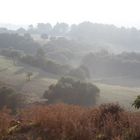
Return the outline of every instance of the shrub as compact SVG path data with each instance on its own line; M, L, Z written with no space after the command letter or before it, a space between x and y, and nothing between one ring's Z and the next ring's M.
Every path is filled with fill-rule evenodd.
M0 109L1 109L5 106L6 106L11 109L14 111L12 112L15 112L17 108L21 106L23 104L24 100L23 96L21 94L17 93L16 92L15 90L9 87L0 87Z
M113 115L113 114L117 114L123 111L123 108L120 107L119 104L110 103L108 104L103 104L99 106L99 108L101 112L101 116L105 116L104 115L109 113Z
M10 123L13 119L13 118L10 114L11 112L12 111L6 108L4 108L0 110L0 140L4 140L3 139L8 133L8 128L10 127Z
M20 58L21 63L22 62L28 64L32 66L37 67L45 71L58 75L63 75L69 71L70 67L67 65L61 65L57 63L55 63L55 62L51 60L46 60L48 59L44 58L39 57L41 58L34 56L30 55L26 55Z
M140 107L140 95L138 96L137 97L132 105L136 108L139 109Z
M80 105L88 106L93 105L96 103L96 100L99 95L99 88L94 85L90 83L80 82L81 81L76 81L70 78L61 78L57 83L56 85L50 85L48 90L44 92L44 97L48 99L48 103L56 103L61 102L69 104Z

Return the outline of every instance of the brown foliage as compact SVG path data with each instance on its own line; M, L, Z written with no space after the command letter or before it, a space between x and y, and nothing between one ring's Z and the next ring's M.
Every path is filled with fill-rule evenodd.
M1 110L0 111L0 140L2 140L4 137L5 136L8 134L8 129L10 126L11 121L12 123L13 117L10 115L11 111L12 110L10 110L5 107Z
M86 108L78 106L61 104L55 104L57 105L39 106L32 106L28 108L24 109L19 113L17 122L20 119L20 124L13 130L11 134L7 134L3 140L23 140L21 139L28 140L140 140L140 113L133 113L125 112L119 105L115 104L105 104L100 106L96 108ZM10 127L7 125L6 129ZM10 123L8 120L8 124Z

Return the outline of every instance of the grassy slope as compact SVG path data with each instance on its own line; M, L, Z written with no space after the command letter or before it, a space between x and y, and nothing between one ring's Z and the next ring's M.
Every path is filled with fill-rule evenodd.
M96 85L100 88L101 92L100 93L100 102L99 100L98 104L103 103L114 102L119 103L119 104L127 109L132 109L133 111L133 108L131 107L134 100L137 96L138 95L140 94L140 88L125 87L113 85L110 85L97 83Z
M20 92L25 94L29 96L31 100L39 100L39 99L42 95L45 90L46 90L49 85L57 81L56 80L56 79L51 78L50 75L50 74L45 73L45 74L38 70L38 69L30 67L15 66L12 61L12 60L7 59L4 57L0 57L0 81L2 81L7 84L9 84L13 86ZM33 72L33 77L32 75L31 81L26 81L26 76L27 72L31 72L29 71Z
M30 67L16 66L15 66L11 60L7 59L4 57L0 56L0 80L17 88L19 92L21 92L29 96L31 101L38 100L39 100L43 93L47 88L50 84L54 83L57 81L54 77L47 73L44 73L38 69ZM140 88L124 87L114 85L110 85L98 83L95 84L101 89L100 98L98 104L102 103L113 102L117 102L119 103L126 108L131 108L131 105L133 101L140 92ZM32 71L34 76L33 76L31 81L27 82L26 79L26 73L30 71Z

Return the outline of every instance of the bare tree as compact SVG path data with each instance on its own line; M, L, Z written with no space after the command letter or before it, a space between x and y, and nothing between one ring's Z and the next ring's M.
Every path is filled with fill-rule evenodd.
M26 80L29 81L31 81L31 76L34 74L32 72L28 72L26 76Z

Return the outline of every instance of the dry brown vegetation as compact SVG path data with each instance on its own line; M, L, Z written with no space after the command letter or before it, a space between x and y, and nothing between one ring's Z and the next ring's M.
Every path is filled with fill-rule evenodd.
M31 106L19 112L19 114L15 116L11 116L9 110L5 109L0 111L0 140L140 140L140 113L135 113L125 112L119 105L115 104L105 104L100 106L96 108L86 108L77 106L61 104L57 104L55 105L43 106L37 105L39 106Z

